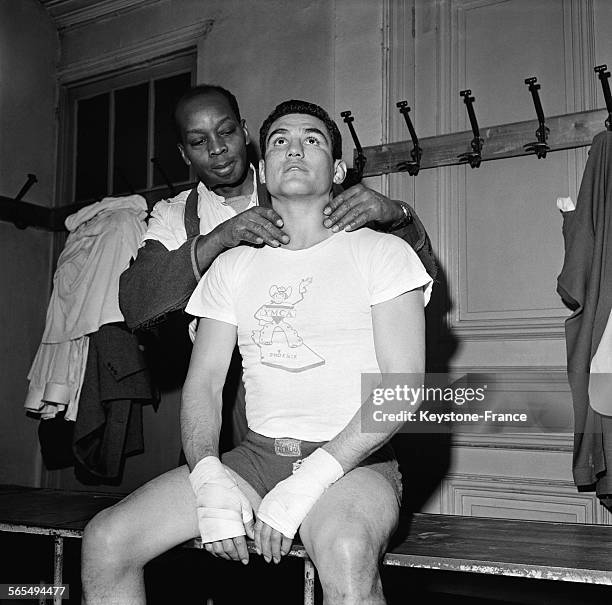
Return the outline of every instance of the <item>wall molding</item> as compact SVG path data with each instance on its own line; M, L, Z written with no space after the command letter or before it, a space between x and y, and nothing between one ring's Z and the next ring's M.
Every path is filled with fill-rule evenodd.
M493 387L490 391L492 397L491 404L495 401L496 396L503 398L504 394L516 395L530 393L529 400L533 403L548 395L565 402L566 412L571 408L571 393L565 367L541 366L518 367L500 366L479 367L453 366L450 375L458 378L466 374L479 379ZM491 433L459 432L453 433L452 447L549 452L573 452L573 433L569 430L561 432L545 431L538 431L534 429L527 432L509 431L502 433Z
M466 288L467 254L466 231L467 169L462 167L446 171L445 180L439 190L440 221L447 223L440 230L450 236L447 244L440 249L440 258L447 271L450 293L456 302L448 316L448 326L462 341L477 340L501 340L564 339L564 322L568 314L561 305L544 309L470 310ZM440 69L439 77L438 114L447 114L447 123L442 125L442 132L468 129L467 118L455 94L466 82L467 46L466 18L468 11L503 4L512 0L447 0L440 3L438 16L439 28L438 42ZM596 94L596 79L589 77L585 70L594 59L592 0L564 0L564 31L565 65L571 65L566 70L566 87L568 97L575 98L574 107L593 106ZM570 195L576 199L587 150L568 152L568 173L570 177Z
M573 434L567 433L514 433L481 435L464 433L457 433L453 435L452 447L461 447L512 450L521 451L557 452L573 452Z
M383 143L406 139L409 135L404 121L395 104L400 100L407 100L412 111L411 118L416 123L414 100L415 88L415 0L384 0L383 25L385 36L385 55L386 71L383 75L383 87L386 104L386 119L383 125ZM395 173L384 177L387 188L385 194L394 199L404 199L417 208L418 202L415 197L415 180L406 173Z
M455 334L460 337L462 341L475 340L500 340L504 341L515 340L564 340L565 336L564 321L567 317L539 317L535 316L521 319L511 318L505 318L486 319L482 318L466 319L460 319L452 318L449 325Z
M554 521L561 515L575 517L568 522L606 524L610 524L610 513L602 506L594 493L578 492L573 482L559 479L546 479L527 477L476 475L465 473L450 473L444 480L441 490L441 505L444 513L472 516L474 507L500 508L500 517L503 513L501 509L513 509L519 512L518 518L540 518Z
M105 19L118 17L137 9L151 6L169 0L99 0L86 6L81 6L74 0L42 0L43 5L48 12L59 30L63 32L85 26Z
M60 84L73 84L104 76L123 69L135 67L151 61L158 60L162 57L174 55L189 51L197 47L211 30L215 20L208 19L150 37L128 46L118 48L108 53L68 64L59 68L58 73Z
M588 110L597 108L598 81L593 70L595 66L595 19L593 7L593 0L563 0L564 20L565 81L573 86L566 86L567 112ZM579 148L568 153L568 174L570 181L570 186L567 194L576 201L583 171L588 157L588 148Z

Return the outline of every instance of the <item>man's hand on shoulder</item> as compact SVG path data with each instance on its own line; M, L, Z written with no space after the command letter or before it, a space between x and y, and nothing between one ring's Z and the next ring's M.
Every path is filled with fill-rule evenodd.
M271 208L256 206L248 209L227 220L213 230L216 234L223 248L233 248L243 243L258 244L264 244L274 247L289 243L289 236L282 230L283 222L279 214Z
M227 559L248 563L248 555L245 534L250 538L254 538L252 509L248 499L243 493L217 457L207 456L198 462L189 476L196 498L198 523L202 540L207 551L214 555Z
M335 232L342 230L352 231L373 222L389 227L405 218L405 212L402 207L402 202L392 200L360 183L348 189L332 199L322 212L326 215L323 225Z

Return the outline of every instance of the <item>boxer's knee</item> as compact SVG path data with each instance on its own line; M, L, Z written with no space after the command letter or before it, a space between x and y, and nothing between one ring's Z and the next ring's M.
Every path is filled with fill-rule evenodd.
M131 567L145 564L138 560L136 549L137 541L130 531L130 522L114 512L112 508L100 512L89 522L84 530L82 548L82 561L84 569L93 567L99 572L105 569L115 569L125 567Z
M382 555L382 548L366 529L357 530L353 529L349 532L330 532L320 537L314 549L313 558L315 562L326 599L330 603L364 603L377 602L378 597L382 595L382 590L379 573L379 562Z
M364 531L355 531L350 534L342 533L328 536L321 545L316 548L317 554L317 559L335 561L335 566L340 566L343 570L350 571L354 569L363 570L367 568L373 570L377 569L380 552L379 547L375 544L368 532Z

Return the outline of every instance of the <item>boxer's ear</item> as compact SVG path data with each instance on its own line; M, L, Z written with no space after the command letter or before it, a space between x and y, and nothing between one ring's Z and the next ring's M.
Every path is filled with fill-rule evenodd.
M335 160L334 169L333 184L341 184L344 180L346 178L347 168L346 164L343 160L339 159L340 160Z

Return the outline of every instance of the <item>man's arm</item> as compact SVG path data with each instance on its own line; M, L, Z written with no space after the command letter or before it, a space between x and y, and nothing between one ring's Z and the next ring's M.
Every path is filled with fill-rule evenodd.
M150 327L161 320L169 313L184 308L199 279L193 268L193 248L196 238L191 238L175 250L168 250L161 242L154 240L147 240L144 246L140 249L134 263L120 276L119 297L119 305L129 329L133 329Z
M407 386L421 387L425 364L425 327L423 290L419 288L372 307L372 314L374 341L377 359L383 378L383 386L395 387L395 380L391 377L386 385L385 374L402 373L412 384ZM345 474L356 467L361 461L381 447L385 443L401 428L404 422L386 423L387 433L366 433L362 431L361 420L361 411L358 411L343 430L322 447L339 462Z
M220 253L241 243L262 244L278 247L281 241L286 244L290 239L280 228L283 220L272 208L253 207L222 223L209 233L190 238L175 250L170 250L159 241L149 239L139 251L136 260L120 277L119 304L129 329L145 328L162 320L167 314L184 308L202 275Z
M198 523L202 539L208 552L224 558L249 563L245 535L253 536L253 516L251 504L219 459L219 436L221 424L222 391L231 357L236 341L236 325L210 319L202 319L197 333L188 373L182 394L181 413L181 431L184 452L191 472L189 478L196 498Z
M360 183L342 192L334 197L323 211L326 216L323 222L324 226L335 232L345 229L351 231L370 225L375 225L382 230L397 236L404 240L415 250L430 276L435 278L437 271L437 265L428 234L413 208L403 201L390 199Z

